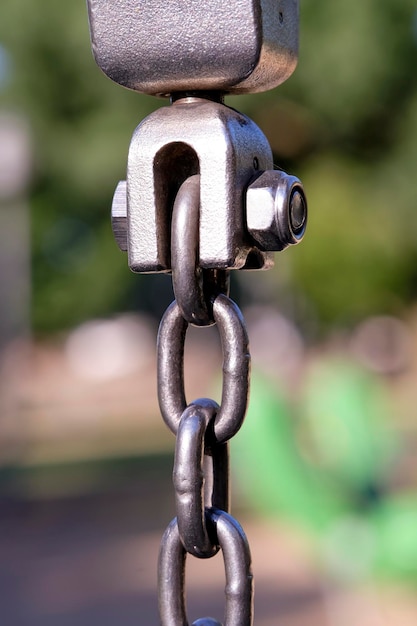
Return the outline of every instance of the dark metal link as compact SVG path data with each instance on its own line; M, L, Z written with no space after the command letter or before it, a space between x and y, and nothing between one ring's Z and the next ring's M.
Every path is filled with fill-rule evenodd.
M218 443L224 443L234 436L241 426L246 412L248 398L250 361L248 338L242 315L236 304L225 295L219 294L213 301L213 313L220 335L223 353L223 383L221 405L214 422L214 433ZM178 305L175 300L167 310L161 322L158 335L158 395L160 408L164 421L176 435L181 417L187 405L184 388L184 349L185 337L188 324L184 319Z
M250 551L245 534L238 522L226 512L215 509L211 509L207 514L223 553L226 579L225 593L226 597L226 602L224 626L253 626L253 580ZM159 558L158 571L159 606L161 626L189 626L186 613L184 596L186 552L182 544L178 529L177 519L175 517L166 530L162 540ZM223 626L212 618L206 618L194 621L192 626Z
M228 443L218 444L210 433L210 428L219 406L213 401L204 399L195 402L185 409L180 422L177 435L173 479L176 495L176 507L179 532L183 545L187 552L199 558L210 558L218 552L219 546L212 541L207 530L205 518L205 507L214 507L225 511L229 511L229 466ZM208 463L203 462L211 459L211 467L207 468ZM205 499L205 483L208 486ZM212 480L208 480L209 473Z
M171 237L171 257L172 277L174 294L183 316L187 322L197 326L206 326L214 324L212 308L212 299L219 293L229 294L229 277L228 272L220 270L203 270L199 265L199 225L200 203L200 175L193 175L186 179L177 192L172 214Z

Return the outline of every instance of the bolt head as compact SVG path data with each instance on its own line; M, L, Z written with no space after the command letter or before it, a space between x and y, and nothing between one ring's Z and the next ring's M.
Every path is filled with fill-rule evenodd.
M278 170L264 171L248 188L246 196L246 213L247 227L250 234L255 240L259 248L266 251L280 251L291 245L299 243L304 236L307 220L307 203L303 188L299 179Z
M127 236L127 188L126 181L120 181L117 186L113 197L111 215L111 221L113 233L120 250L127 251L128 247Z

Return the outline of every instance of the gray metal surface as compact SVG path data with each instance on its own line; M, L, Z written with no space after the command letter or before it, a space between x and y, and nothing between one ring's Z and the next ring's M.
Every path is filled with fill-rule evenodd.
M247 333L241 313L236 304L225 295L219 294L213 302L213 314L219 331L223 353L223 383L221 405L214 422L214 432L217 442L222 443L233 437L242 425L247 406L249 382L250 358ZM158 396L161 413L165 422L173 432L177 432L181 417L187 405L184 388L184 346L187 324L182 315L178 305L175 300L167 310L161 322L158 335Z
M272 153L266 138L261 131L249 118L222 104L199 98L184 98L167 107L160 108L145 119L134 132L129 151L127 176L128 262L134 272L148 272L169 271L171 266L170 237L170 222L173 203L180 186L190 176L200 173L199 264L204 269L223 269L249 267L254 269L271 267L273 256L256 248L246 229L243 200L246 188L258 171L273 169Z
M235 519L226 512L211 508L206 515L212 527L223 554L225 568L226 582L225 590L226 602L224 626L253 626L253 577L251 567L251 556L246 537L241 527ZM158 585L161 626L189 626L185 608L184 592L186 552L181 541L176 517L166 530L162 540L158 566ZM222 624L212 618L204 618L193 622L193 626L222 626Z
M177 92L196 91L219 91L229 93L243 93L263 91L277 86L288 78L296 67L298 51L298 0L207 0L203 2L175 0L87 0L93 53L100 68L111 79L127 88L154 95L165 95Z

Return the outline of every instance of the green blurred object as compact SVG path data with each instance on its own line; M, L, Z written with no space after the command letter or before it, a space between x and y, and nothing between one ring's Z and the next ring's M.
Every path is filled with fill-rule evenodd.
M412 579L417 582L417 493L409 493L393 494L370 512L370 518L375 534L378 551L376 555L375 567L383 575L388 577L394 575L404 580Z
M319 470L313 473L299 453L294 426L293 411L278 388L259 372L255 370L252 375L250 402L248 413L244 426L232 442L238 480L246 496L255 507L269 515L278 513L291 519L296 519L306 527L316 531L322 531L337 516L348 510L348 502L335 491L332 479Z
M316 466L331 474L347 493L351 493L350 499L358 501L358 505L366 506L373 496L377 496L393 458L396 446L394 434L388 431L389 415L389 401L382 384L376 376L343 358L330 358L316 363L309 373L299 410L310 440L310 450Z
M258 371L254 371L248 417L233 446L236 474L243 494L252 506L267 516L280 517L303 528L322 546L324 561L343 577L354 571L367 576L375 575L417 580L417 494L392 494L385 491L386 480L398 449L397 436L388 430L389 404L380 380L358 366L341 359L325 358L309 370L302 399L296 407L288 403L278 385ZM358 544L359 553L350 548Z

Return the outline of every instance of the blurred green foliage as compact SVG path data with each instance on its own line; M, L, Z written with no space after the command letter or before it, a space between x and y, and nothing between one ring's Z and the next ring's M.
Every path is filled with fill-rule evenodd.
M278 257L275 270L262 278L272 298L284 303L296 299L321 328L352 323L369 313L401 313L416 297L417 228L415 171L417 160L417 20L414 0L365 0L353 4L323 0L301 0L300 62L293 78L271 93L229 99L228 103L250 115L268 135L278 164L301 177L308 193L310 212L308 233L302 244ZM0 86L0 108L19 110L29 117L33 133L35 166L31 189L33 264L33 321L36 332L61 329L87 318L148 302L149 279L130 274L125 258L113 241L108 216L113 190L118 180L124 178L128 147L132 131L144 116L165 102L126 91L105 78L95 65L91 54L85 1L59 2L52 0L3 0L0 6L0 43L11 59L10 78ZM246 290L258 282L252 275L242 283Z

